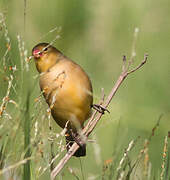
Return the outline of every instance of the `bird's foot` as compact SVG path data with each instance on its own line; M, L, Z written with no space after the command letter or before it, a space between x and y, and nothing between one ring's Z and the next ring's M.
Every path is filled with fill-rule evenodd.
M86 144L85 141L85 137L84 136L77 133L74 133L73 131L69 131L71 132L71 135L76 143L81 147L82 147Z
M92 108L103 114L105 113L105 111L109 113L111 112L106 108L101 105L97 104L94 104L93 103Z

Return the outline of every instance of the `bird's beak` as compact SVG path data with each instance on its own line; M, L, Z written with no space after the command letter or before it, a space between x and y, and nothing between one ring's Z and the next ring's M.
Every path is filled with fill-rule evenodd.
M27 62L30 62L31 60L32 58L33 60L34 56L30 56L27 58Z

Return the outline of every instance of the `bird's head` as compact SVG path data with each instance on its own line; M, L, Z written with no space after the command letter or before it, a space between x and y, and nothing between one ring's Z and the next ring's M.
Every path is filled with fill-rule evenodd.
M32 50L32 55L34 58L37 70L41 73L44 72L48 71L50 68L56 64L59 58L62 54L61 52L56 49L56 48L51 45L47 43L40 43L36 45Z

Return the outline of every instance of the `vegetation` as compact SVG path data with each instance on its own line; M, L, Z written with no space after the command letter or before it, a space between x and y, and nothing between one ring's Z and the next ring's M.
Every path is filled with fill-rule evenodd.
M108 108L110 112L104 115L93 132L87 145L87 157L79 159L73 157L56 179L120 179L170 179L169 160L170 147L168 143L169 139L170 103L169 99L170 95L170 69L169 52L170 42L169 38L170 26L169 20L170 8L168 0L157 1L137 1L133 0L127 1L113 1L91 0L81 1L75 0L27 1L15 0L11 1L1 0L0 5L0 119L0 179L4 180L8 179L38 179L42 180L49 179L51 170L59 161L65 153L65 141L62 130L58 127L50 116L47 106L40 92L38 81L38 75L33 61L28 61L33 46L40 42L51 42L66 55L82 66L89 75L92 81L94 92L94 102L99 102L101 95L101 88L104 88L105 95L109 92L121 71L122 65L122 56L125 55L129 58L135 55L133 67L140 63L144 53L149 53L149 60L145 67L128 77L121 87ZM55 155L55 162L51 161Z

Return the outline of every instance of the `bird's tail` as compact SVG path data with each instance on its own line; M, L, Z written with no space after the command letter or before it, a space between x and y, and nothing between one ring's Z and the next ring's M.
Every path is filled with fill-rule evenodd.
M75 140L75 138L71 135L69 134L71 133L67 134L66 134L65 138L66 136L66 142L67 152L69 150L72 145L73 145L75 141L79 144L81 144ZM78 157L85 156L86 156L86 144L82 144L84 145L80 145L79 149L72 155Z

